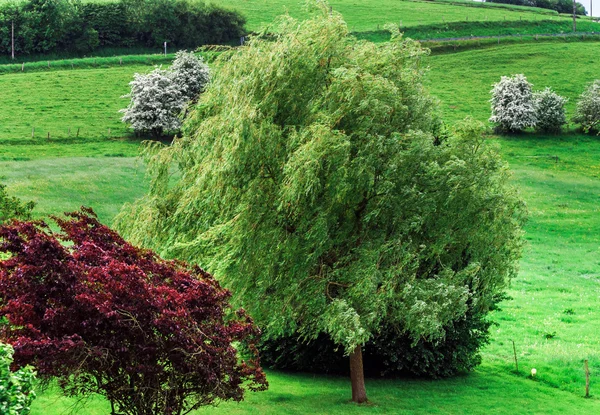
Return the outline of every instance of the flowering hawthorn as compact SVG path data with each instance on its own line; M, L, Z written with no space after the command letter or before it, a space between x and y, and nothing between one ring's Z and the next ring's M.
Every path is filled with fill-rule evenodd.
M103 394L110 401L113 414L142 415L181 415L218 400L242 400L245 389L264 390L268 386L254 347L259 333L249 316L241 309L232 314L229 302L230 294L209 274L198 267L187 269L184 263L162 260L153 252L135 247L125 241L115 232L98 222L92 210L83 208L81 212L67 213L65 219L53 218L62 232L54 234L44 222L16 222L0 227L0 253L5 259L0 262L0 316L7 318L10 324L0 327L0 339L13 345L16 366L34 364L41 378L56 377L67 395ZM253 356L246 362L239 358L234 342L245 343Z

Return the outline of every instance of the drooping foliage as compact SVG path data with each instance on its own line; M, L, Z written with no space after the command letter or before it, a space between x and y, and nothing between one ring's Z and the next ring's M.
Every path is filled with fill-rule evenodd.
M0 227L0 253L9 256L0 262L0 316L8 319L9 324L0 326L0 339L15 346L15 365L33 364L42 378L58 378L59 384L68 395L102 394L110 401L114 412L129 415L178 415L219 400L242 400L245 389L265 389L266 381L256 358L257 329L243 310L233 311L229 304L230 293L221 287L213 277L198 267L188 269L183 263L160 260L153 252L136 248L123 240L118 234L98 222L91 210L67 214L66 219L54 218L62 233L54 234L44 222L16 222ZM246 362L239 359L236 342L246 345L253 357Z
M0 414L7 415L28 415L30 412L30 406L36 396L33 390L33 383L35 379L35 371L31 366L27 366L15 371L11 371L11 365L13 361L13 348L9 345L0 343Z
M527 128L536 126L537 121L536 112L533 99L532 85L523 74L519 74L511 77L502 76L500 81L493 85L491 102L492 117L488 120L496 125L496 130L500 132L520 132Z
M583 131L588 132L600 132L600 80L596 80L589 85L579 98L573 118L573 122L580 124Z
M21 219L25 220L30 219L32 210L36 204L33 202L24 202L14 196L9 195L6 190L6 186L0 183L0 225L10 219Z
M520 229L524 207L507 183L509 171L496 152L482 141L482 130L469 124L445 135L434 110L435 102L422 87L424 50L417 43L395 34L390 42L378 45L353 39L340 16L323 7L312 19L301 22L283 17L273 39L253 38L246 46L218 58L213 79L184 128L184 135L168 147L155 144L145 149L153 179L150 194L121 212L116 226L132 241L159 249L164 254L199 262L236 291L236 297L265 329L267 340L296 335L308 341L324 334L347 355L379 333L386 326L392 326L415 342L425 339L436 342L444 338L446 325L464 319L466 312L485 313L493 306L515 270L520 251Z
M430 341L421 338L416 342L406 333L399 332L398 327L384 325L364 346L365 375L371 377L415 376L435 379L448 377L471 371L481 363L480 349L489 342L489 330L491 323L484 312L476 316L469 311L463 318L445 325L443 329L445 333L443 341ZM262 365L274 369L290 371L347 375L349 371L348 363L343 351L325 334L320 334L316 339L307 341L296 335L264 340L259 346Z

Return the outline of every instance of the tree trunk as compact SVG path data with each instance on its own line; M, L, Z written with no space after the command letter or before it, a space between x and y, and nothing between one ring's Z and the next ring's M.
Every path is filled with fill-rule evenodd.
M350 355L350 372L352 392L352 401L360 404L367 402L366 390L364 380L364 376L361 346L357 346Z

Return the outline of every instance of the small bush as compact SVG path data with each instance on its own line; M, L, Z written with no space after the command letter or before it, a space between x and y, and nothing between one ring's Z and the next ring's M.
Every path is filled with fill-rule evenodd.
M181 124L181 120L179 116L187 101L181 90L180 86L175 82L172 72L158 68L148 74L134 74L134 80L130 82L131 90L124 98L131 98L129 106L125 109L121 110L124 114L122 121L129 124L132 129L138 134L143 133L149 133L157 139L167 133L179 131Z
M181 51L177 53L172 66L169 70L156 69L148 74L134 74L134 80L130 82L131 90L124 98L131 98L128 108L120 110L124 113L122 121L129 124L136 133L150 133L155 137L160 137L166 134L175 133L180 129L182 121L182 113L189 101L195 101L199 95L204 89L209 80L209 72L208 67L201 58L197 57L192 53Z
M25 220L31 218L31 212L35 205L34 202L29 202L25 203L13 196L10 196L6 191L6 186L1 184L0 185L0 225L10 219L21 219Z
M536 92L533 94L533 98L537 122L535 127L537 131L544 132L559 132L564 124L566 123L566 115L564 106L568 99L555 93L552 89L548 87L542 91Z
M600 80L594 80L581 95L577 103L575 114L572 120L576 123L580 124L582 129L586 132L600 132Z
M510 77L503 76L499 82L493 85L491 103L492 115L489 121L496 124L496 130L500 132L519 132L529 127L535 127L537 120L533 99L532 84L528 82L524 75L520 74Z
M10 370L13 360L13 348L9 345L0 343L0 414L5 415L26 415L30 413L30 406L36 395L33 389L33 382L35 378L35 372L32 367L26 366L14 372Z
M209 69L201 57L197 57L194 53L183 51L176 52L176 57L170 69L173 74L175 83L177 84L186 100L195 100L204 90L209 81Z

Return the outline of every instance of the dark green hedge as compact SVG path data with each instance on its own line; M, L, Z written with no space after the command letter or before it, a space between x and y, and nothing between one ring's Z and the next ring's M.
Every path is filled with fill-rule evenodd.
M195 0L121 0L115 3L82 3L78 0L30 0L16 5L8 3L0 5L0 53L11 54L11 26L14 22L15 46L15 54L40 54L54 52L87 53L101 47L161 47L166 40L171 49L193 48L207 44L220 44L234 42L245 34L244 25L246 20L239 13L211 6L206 6L203 2Z
M488 343L490 322L482 315L467 314L464 319L445 327L446 335L444 340L436 343L420 339L415 345L410 337L392 327L384 327L379 335L367 343L363 350L364 371L367 376L372 377L416 376L434 378L441 378L453 376L459 373L471 371L481 363L480 348ZM296 336L284 337L274 340L263 341L259 348L261 356L261 365L274 369L304 372L349 375L349 362L342 352L325 334L321 334L317 339L306 343Z

